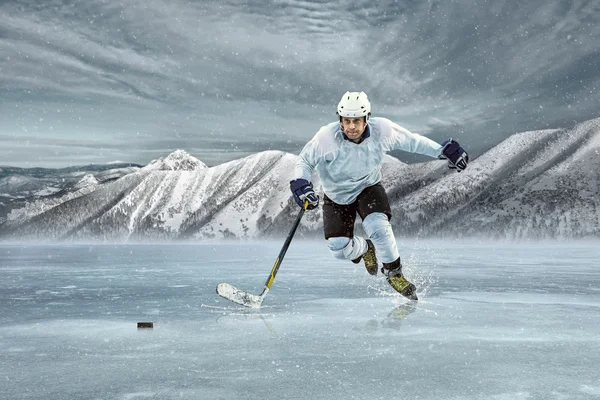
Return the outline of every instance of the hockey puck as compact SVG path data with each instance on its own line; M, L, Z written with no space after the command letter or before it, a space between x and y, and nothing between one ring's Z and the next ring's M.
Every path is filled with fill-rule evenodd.
M140 329L153 328L153 322L137 322L137 328Z

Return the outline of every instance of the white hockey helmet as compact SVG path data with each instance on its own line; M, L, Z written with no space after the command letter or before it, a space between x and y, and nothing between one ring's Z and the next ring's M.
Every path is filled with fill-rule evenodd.
M355 118L360 117L364 117L368 120L371 113L371 106L367 96L364 92L351 92L347 91L342 97L337 107L337 114L341 117Z

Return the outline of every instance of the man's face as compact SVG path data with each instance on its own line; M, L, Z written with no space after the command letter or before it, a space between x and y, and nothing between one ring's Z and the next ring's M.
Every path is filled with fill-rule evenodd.
M366 127L366 118L362 117L354 118L342 117L341 122L343 130L346 135L349 139L354 140L359 139L363 133Z

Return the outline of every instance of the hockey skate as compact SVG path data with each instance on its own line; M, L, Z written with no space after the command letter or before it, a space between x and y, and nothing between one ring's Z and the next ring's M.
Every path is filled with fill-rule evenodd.
M410 282L406 279L402 273L402 266L400 262L400 257L397 260L391 263L385 263L381 271L386 277L387 282L399 293L403 296L409 299L414 301L418 300L416 289L415 285Z
M366 240L368 248L365 254L351 261L356 264L363 260L367 271L371 275L377 275L377 270L378 264L375 252L375 248L371 241L372 240Z

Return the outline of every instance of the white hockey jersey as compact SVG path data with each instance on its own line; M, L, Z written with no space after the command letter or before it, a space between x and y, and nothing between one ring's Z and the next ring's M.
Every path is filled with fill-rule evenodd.
M394 150L399 150L426 155L437 158L441 153L442 146L429 138L413 133L385 118L378 118L374 117L369 119L363 142L358 143L345 139L339 122L334 122L322 127L313 138L306 145L300 153L294 173L294 179L303 178L310 182L314 171L318 173L325 194L334 202L338 204L351 204L365 188L378 183L381 178L381 168L385 153Z

